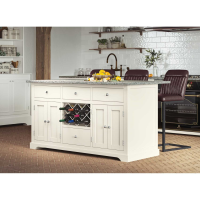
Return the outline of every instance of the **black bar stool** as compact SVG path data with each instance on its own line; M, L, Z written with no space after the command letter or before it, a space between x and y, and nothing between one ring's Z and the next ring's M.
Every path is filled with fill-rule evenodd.
M148 76L149 74L148 70L138 69L131 69L133 70L128 70L125 75L124 80L139 80L148 81Z
M191 146L180 145L178 144L165 143L165 104L166 102L175 103L183 102L185 95L186 88L188 79L189 72L186 70L168 70L166 74L164 80L165 81L171 81L171 83L169 84L163 84L161 87L160 92L158 96L158 102L159 100L162 104L162 144L157 145L160 146L162 146L162 152L178 150L191 148ZM165 149L165 147L166 145L175 146L179 148Z
M102 69L105 70L107 72L109 72L113 77L115 74L115 70L111 69ZM95 69L90 72L90 77L92 77L92 74L99 73L100 69Z

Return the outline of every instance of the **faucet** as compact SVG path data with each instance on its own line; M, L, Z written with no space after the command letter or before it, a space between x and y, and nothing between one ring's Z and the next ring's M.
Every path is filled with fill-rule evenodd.
M114 56L116 61L116 65L115 69L112 68L112 64L111 66L111 70L112 69L115 71L120 71L120 76L122 76L122 65L120 65L120 69L118 69L117 64L117 58L115 54L111 53L110 53L107 58L107 62L108 64L108 60L111 55L113 55Z

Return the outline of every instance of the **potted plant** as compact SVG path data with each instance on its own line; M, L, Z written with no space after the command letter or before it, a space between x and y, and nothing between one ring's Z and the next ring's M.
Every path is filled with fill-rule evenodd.
M98 46L99 49L107 49L108 40L106 39L98 39L97 41L99 45Z
M115 49L116 48L120 48L120 44L121 38L116 36L114 38L112 37L109 39L111 43L111 47Z
M158 67L156 66L156 62L161 59L161 57L162 53L160 51L156 52L153 48L153 50L149 49L145 51L149 53L149 55L146 55L145 58L145 63L147 68L151 68L149 67L153 66L153 76L156 76L154 77L158 76Z

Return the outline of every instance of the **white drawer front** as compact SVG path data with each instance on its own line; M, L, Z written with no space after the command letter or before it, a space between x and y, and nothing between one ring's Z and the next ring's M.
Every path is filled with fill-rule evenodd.
M90 88L74 87L63 87L63 99L67 99L82 100L90 100L91 98L90 96L91 90Z
M124 102L124 95L123 88L117 88L119 89L115 88L93 88L93 95L92 100L97 101L106 101L110 102L108 101L117 102Z
M61 98L61 87L53 86L52 87L48 86L35 86L35 90L34 95L35 98L46 98L57 99Z
M91 131L87 129L72 128L68 127L70 128L63 128L63 143L71 144L75 145L86 146L91 146Z

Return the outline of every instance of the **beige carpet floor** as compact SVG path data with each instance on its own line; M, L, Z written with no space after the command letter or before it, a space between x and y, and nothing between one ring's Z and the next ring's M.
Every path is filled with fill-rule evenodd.
M116 158L77 153L65 151L51 150L44 149L34 150L29 149L29 145L31 140L31 126L15 125L10 126L0 126L0 173L200 173L200 137L196 136L191 136L168 134L166 136L166 142L188 145L192 145L191 149L168 152L160 152L160 156L132 162L128 163L121 162ZM159 133L159 142L161 142L161 136Z

